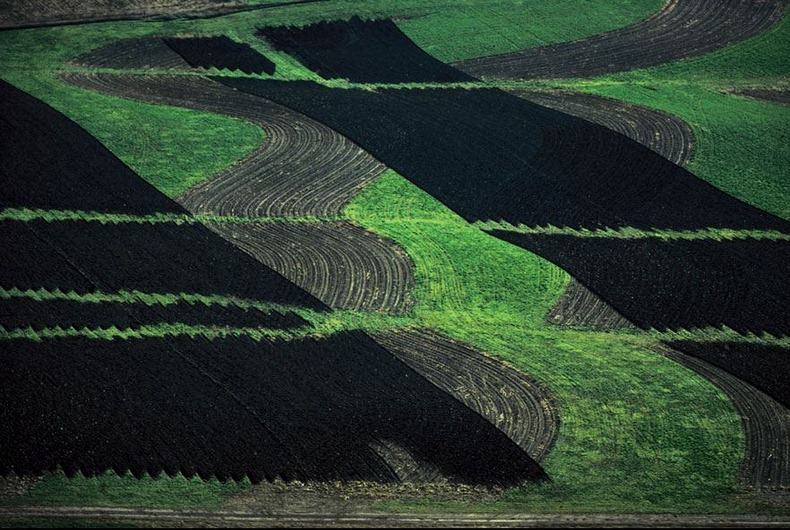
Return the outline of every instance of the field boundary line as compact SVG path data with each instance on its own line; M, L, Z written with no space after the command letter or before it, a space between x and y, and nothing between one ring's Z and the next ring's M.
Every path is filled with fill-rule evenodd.
M208 510L80 507L21 507L17 508L0 508L0 519L45 517L78 518L97 520L105 519L137 521L182 522L214 522L223 524L253 524L257 526L372 526L385 527L390 526L413 527L428 526L503 527L620 527L694 527L698 528L715 527L785 527L790 520L786 515L719 514L701 515L653 514L571 514L475 513L421 514L376 512L279 514L274 515L245 511L212 511Z
M176 322L165 322L121 329L113 326L105 328L55 326L37 329L30 327L8 329L0 325L0 341L15 340L41 341L54 339L80 337L98 340L124 340L186 336L211 340L219 340L230 337L248 337L256 341L267 340L292 340L306 338L320 338L347 331L376 331L400 329L408 329L414 325L413 320L407 315L392 315L350 310L318 311L305 307L273 303L222 295L211 295L192 293L152 293L133 290L122 290L114 292L97 291L86 293L43 288L27 289L0 287L0 300L26 299L44 303L50 301L67 301L90 304L112 303L129 304L143 304L147 306L165 306L184 303L258 310L266 313L295 314L307 321L307 325L287 330L262 327L238 327L218 325L194 325Z
M316 223L348 221L347 217L339 215L335 216L274 216L252 217L229 215L178 213L163 212L144 215L75 210L40 209L35 208L5 208L0 211L0 221L28 222L33 221L58 222L95 222L103 224L171 224L180 225L203 224L244 224L287 223L302 223L307 224Z
M778 241L790 241L790 235L776 230L716 228L711 227L692 230L654 229L641 229L632 227L604 228L595 229L564 227L557 227L552 225L542 226L514 225L504 221L477 221L471 224L482 230L488 232L498 230L527 235L560 235L581 238L630 239L656 239L668 241L679 240L693 241L698 240L704 240L723 241L748 239Z

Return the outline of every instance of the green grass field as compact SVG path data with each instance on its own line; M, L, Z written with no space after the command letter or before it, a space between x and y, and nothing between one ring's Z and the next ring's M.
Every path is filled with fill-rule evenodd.
M553 482L514 490L494 504L382 503L381 509L418 510L511 510L545 512L724 512L745 509L737 499L737 472L744 445L740 420L726 396L708 381L653 351L658 339L646 333L559 329L543 320L569 281L569 275L546 260L485 234L390 170L355 198L345 212L349 219L402 245L416 265L415 308L403 318L349 312L322 324L328 330L351 327L378 329L395 326L431 327L492 354L547 384L558 400L562 424L559 441L544 465ZM194 21L108 23L0 32L0 76L60 110L88 130L145 179L171 197L246 156L262 142L262 131L252 124L212 114L132 102L70 87L56 77L66 60L118 38L153 34L222 33L252 43L255 25L309 22L350 16L396 16L405 33L440 60L450 61L575 39L630 24L660 9L662 0L560 0L556 2L487 0L457 2L412 0L355 2L349 0ZM786 19L763 35L703 57L604 78L535 83L536 87L570 88L664 110L690 123L697 140L690 169L698 176L741 199L790 220L790 143L787 132L790 108L727 93L735 87L786 86L790 67L786 59L790 30ZM0 498L0 504L199 507L215 508L250 485L171 478L137 480L110 474L90 479L53 474L42 479L24 497ZM285 57L280 57L297 76L305 74Z

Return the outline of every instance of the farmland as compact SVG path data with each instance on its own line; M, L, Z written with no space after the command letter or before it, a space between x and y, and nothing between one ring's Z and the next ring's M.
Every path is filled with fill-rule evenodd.
M10 253L0 269L0 336L6 360L0 375L0 524L62 513L93 521L119 521L144 509L185 509L184 518L207 522L231 509L249 517L331 517L357 513L380 517L477 517L574 514L693 514L785 520L790 482L790 399L786 377L790 347L790 239L786 3L780 0L558 1L299 1L92 3L81 9L53 0L26 10L0 9L0 170L0 245Z

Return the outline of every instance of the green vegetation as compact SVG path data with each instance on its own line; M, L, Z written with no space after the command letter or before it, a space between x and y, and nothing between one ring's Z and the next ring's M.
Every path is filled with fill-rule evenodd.
M40 209L32 208L5 208L0 211L0 221L8 220L12 221L27 222L38 220L49 222L94 222L102 224L173 224L177 225L200 224L254 224L283 222L296 223L308 223L331 222L343 220L340 216L333 217L323 216L295 216L245 217L228 215L177 213L158 213L146 215L141 215L73 210Z
M240 482L230 481L223 483L215 479L204 481L197 477L189 479L179 475L172 477L163 474L157 478L146 476L138 480L129 474L122 476L110 472L94 477L87 478L80 475L70 478L59 472L49 475L36 483L24 496L14 497L0 497L0 506L19 505L62 506L155 507L164 505L174 508L188 508L192 507L209 508L218 507L224 497L247 490L251 483L247 480Z
M486 509L527 509L537 511L714 511L722 508L732 490L743 445L740 422L729 400L712 385L685 368L653 352L654 339L647 334L609 333L558 329L545 324L543 318L560 295L568 279L564 272L542 259L483 233L398 175L390 171L361 193L346 210L350 218L400 243L415 261L417 277L415 325L432 327L505 360L549 385L559 402L562 420L560 438L545 466L554 482L545 486L533 486L512 492L507 499Z
M125 340L147 338L160 338L180 336L199 337L209 340L243 336L256 340L291 340L309 337L322 337L343 331L354 330L377 331L408 326L412 322L408 317L348 310L318 311L299 306L292 306L222 295L183 293L153 293L134 290L130 291L77 293L73 291L50 290L44 288L27 290L0 287L0 300L20 298L43 302L62 300L89 304L110 303L166 306L179 303L200 304L207 306L237 307L243 309L254 309L267 313L295 313L308 322L309 326L292 329L280 329L193 325L181 323L163 323L130 328L66 328L58 327L35 329L30 327L13 329L6 329L0 326L0 341L5 340L25 339L38 341L59 338L80 337L98 340Z
M404 326L428 326L481 348L546 383L558 400L562 422L559 442L545 465L554 482L514 490L495 505L445 507L462 510L706 512L729 511L744 440L740 422L731 403L718 389L689 370L653 352L660 333L569 331L548 326L543 318L567 286L569 276L549 262L481 232L393 172L388 172L356 198L345 213L354 221L400 243L416 263L416 306L407 317L391 317L355 312L335 312L329 317L300 312L319 333ZM171 196L248 154L261 140L261 130L249 124L209 114L131 102L71 87L55 77L67 59L120 38L153 34L222 33L265 49L252 35L257 24L305 23L358 13L364 16L397 15L404 31L441 60L454 60L577 38L630 23L659 8L660 0L591 2L579 0L506 2L499 0L458 1L378 0L365 2L339 1L203 20L144 23L112 23L0 32L0 76L61 110L81 124L144 177ZM691 170L724 190L790 219L786 172L790 159L786 129L788 108L722 93L733 86L781 86L787 75L787 20L769 33L717 53L667 66L594 80L534 83L534 87L555 86L610 96L672 112L692 124L698 141ZM90 479L53 474L38 482L29 493L12 501L21 503L126 506L213 507L248 485L207 483L181 477L138 480L110 474ZM85 302L120 302L134 298L165 304L191 295L143 293L94 293L18 292L13 296L83 296ZM266 51L278 64L278 77L311 77L293 58ZM708 336L729 336L727 330L704 330ZM226 303L202 297L200 303Z
M787 169L790 165L790 137L787 125L790 121L790 106L758 100L728 93L736 88L773 88L790 86L790 63L787 59L787 51L790 47L790 17L786 17L771 30L746 41L698 58L691 58L667 65L585 81L566 81L557 84L565 87L614 98L662 110L676 115L691 125L697 141L689 169L697 175L723 190L749 203L786 219L790 219L790 181L787 177Z
M395 17L404 21L405 30L421 44L441 57L463 58L490 53L498 53L559 40L568 40L625 25L647 16L660 7L661 0L607 0L604 6L584 0L559 0L554 7L537 0L516 3L497 0L465 0L461 7L456 0L377 0L371 1L337 0L332 2L245 12L217 18L147 22L112 22L0 32L0 77L46 102L79 123L148 181L172 197L247 155L261 142L262 132L256 126L226 117L128 101L75 88L57 78L56 73L68 61L86 52L119 39L152 35L196 34L224 34L264 51L278 64L277 77L316 77L287 55L273 51L253 34L260 25L304 24L320 20L346 18L356 14L365 17ZM451 30L464 16L475 23L465 29L476 38L466 37L462 53ZM569 12L586 21L582 24L569 25ZM486 41L498 41L497 49L490 49ZM525 23L533 29L525 33Z
M484 231L500 230L523 234L565 235L581 238L630 239L685 240L708 240L721 241L738 239L777 240L790 240L790 235L774 230L729 229L725 228L705 228L693 230L680 230L658 229L647 230L631 227L592 229L583 228L579 229L570 227L514 225L503 221L479 221L472 224ZM0 219L2 219L2 212L0 212Z
M401 29L413 40L425 50L444 62L451 62L471 58L499 54L527 48L574 40L626 26L648 17L663 6L665 0L635 0L605 1L553 0L549 2L537 0L508 1L496 0L461 0L453 3L450 9L436 10L424 16L408 18L399 22Z

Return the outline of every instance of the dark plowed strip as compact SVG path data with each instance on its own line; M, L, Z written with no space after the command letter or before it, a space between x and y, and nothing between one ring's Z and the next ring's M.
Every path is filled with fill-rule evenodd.
M785 310L790 304L790 244L783 242L744 240L722 241L681 241L590 239L568 236L526 235L495 230L494 235L545 257L567 271L631 321L643 328L672 329L726 325L740 332L768 332L778 336L790 333L790 314Z
M628 320L597 295L572 277L563 294L556 304L546 316L546 321L554 325L602 330L629 328L635 327Z
M411 304L409 294L413 284L412 261L397 245L350 223L277 223L234 225L212 225L212 228L263 263L277 271L331 307L346 309L395 312L406 312Z
M693 132L687 123L671 115L643 107L596 96L566 92L532 92L521 90L512 90L513 94L538 104L570 114L604 126L644 145L676 164L685 165L690 158L694 142ZM598 329L615 329L633 326L620 314L598 296L572 278L563 295L547 316L547 321L557 325Z
M266 134L262 146L245 160L191 189L178 200L193 213L260 217L265 216L312 215L325 216L339 214L347 203L367 184L384 170L384 166L356 145L331 129L305 116L266 100L235 91L209 80L192 78L97 76L71 75L66 79L81 86L124 97L215 112L245 119L258 124Z
M399 475L375 450L387 443L401 448L416 461L439 470L444 478L476 484L514 485L546 475L528 455L491 424L422 377L361 332L335 334L325 339L270 342L228 338L211 342L183 338L98 341L88 338L36 341L5 338L0 386L0 475L40 473L62 467L70 476L80 471L89 476L107 471L197 476L205 477L266 479L395 481ZM0 222L0 247L14 255L10 266L0 268L0 285L21 289L44 287L83 291L137 289L144 291L231 294L245 298L325 309L323 304L264 265L243 253L203 226L36 222ZM2 138L29 135L41 143L57 141L78 145L87 133L68 121L60 136L40 137L26 130L26 125L58 119L56 111L1 82L4 107L17 121L0 120ZM156 189L141 186L139 195L120 195L127 173L109 172L100 180L88 180L79 187L84 196L101 195L111 211L121 210L119 196L129 201L128 210L136 213ZM35 182L9 174L4 186L7 196L57 198L65 191L58 174L46 173ZM58 156L42 149L39 158L26 157L24 149L13 156L34 169L52 163ZM72 147L72 157L84 165L118 166L118 161L96 160ZM187 213L163 198L175 214ZM96 157L113 155L98 150Z
M735 93L755 98L782 104L790 104L790 90L757 89L740 90Z
M782 18L784 3L780 0L669 0L662 11L640 23L621 29L576 41L494 56L472 59L455 63L456 67L471 75L489 78L554 78L585 77L646 67L703 54L760 33Z
M790 406L790 388L787 384L787 375L790 370L790 349L777 346L758 344L719 342L697 342L688 340L669 343L671 347L698 358L723 369L770 395L786 406Z
M703 376L725 392L737 410L742 420L745 434L745 453L739 474L741 484L749 487L762 488L785 487L790 486L790 410L766 394L724 370L705 361L667 347L662 347L659 351L668 357L688 367Z
M120 40L82 55L75 59L76 63L99 68L135 69L142 68L188 68L189 64L177 53L170 48L160 37L146 37Z
M168 46L182 57L193 67L212 68L239 70L250 74L259 73L275 74L275 64L245 43L236 42L225 36L217 37L169 38L162 39Z
M309 82L283 82L226 77L217 79L224 84L286 105L325 123L346 136L468 220L500 220L532 226L619 227L690 229L717 227L789 230L790 224L727 195L640 144L606 128L496 90L425 89L421 90L380 89L375 91L356 89L337 90Z
M397 331L375 334L375 340L437 386L448 392L490 421L529 454L538 461L543 460L552 448L559 430L559 419L552 397L544 386L522 373L471 348L431 331Z
M140 178L100 143L75 123L42 103L0 80L0 177L4 185L0 187L0 207L22 207L126 213L143 215L159 212L183 213L183 209ZM57 193L53 189L53 182L57 182Z
M437 60L425 52L413 42L390 20L363 21L357 16L348 21L321 22L303 27L273 27L260 29L259 35L265 37L274 47L298 58L304 65L326 78L344 78L356 82L398 83L403 82L446 82L469 81L473 78Z
M384 482L397 480L396 472L374 450L382 441L400 446L416 460L437 467L447 479L473 483L511 485L543 475L540 467L498 429L420 376L362 333L347 333L325 339L270 343L241 339L210 342L190 339L122 341L90 343L80 340L6 342L3 353L4 370L0 374L0 420L5 427L0 432L0 473L31 474L61 466L69 473L97 474L109 469L136 474L165 472L204 477L303 480L366 480Z
M151 306L141 303L118 304L114 303L89 303L66 300L58 300L41 302L29 299L15 298L0 301L0 325L7 329L31 327L38 330L57 326L63 328L71 327L108 328L112 326L122 329L157 323L182 323L190 325L215 325L235 327L261 327L279 329L295 328L307 323L297 315L290 313L285 315L275 312L265 313L256 309L243 309L231 306L192 304L183 302L162 306Z
M134 224L104 225L97 223L52 223L34 221L29 223L13 222L0 223L0 245L15 256L8 265L0 268L0 285L7 288L32 289L45 288L86 293L98 290L109 292L132 289L147 292L176 292L229 295L242 298L323 309L324 305L274 271L242 252L202 225L144 225Z
M511 93L540 105L554 109L596 123L621 134L649 148L677 165L685 166L690 159L694 143L694 135L690 126L679 118L659 111L607 98L584 94L568 92L533 92L514 89Z

